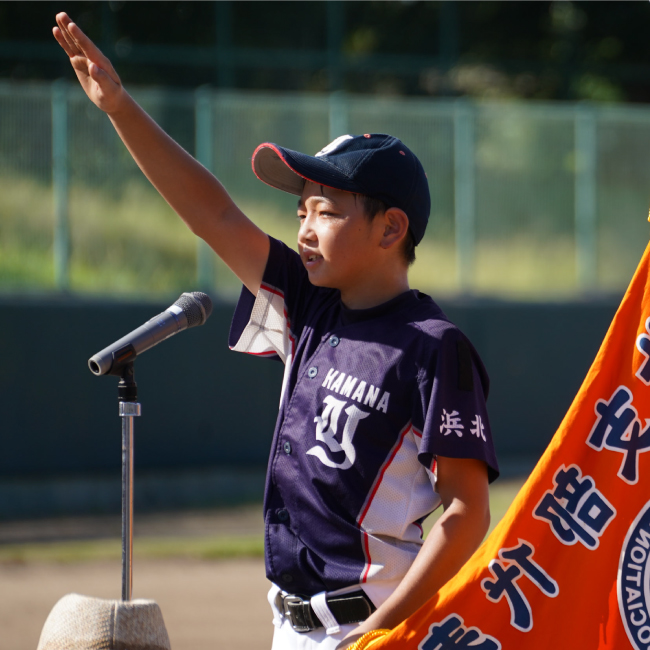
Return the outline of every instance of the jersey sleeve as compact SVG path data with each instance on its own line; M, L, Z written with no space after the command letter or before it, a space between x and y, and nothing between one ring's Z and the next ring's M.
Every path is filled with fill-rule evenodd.
M422 410L414 420L422 422L422 437L419 454L420 461L426 468L431 468L436 457L471 458L482 460L487 464L490 483L500 475L486 407L486 400L489 387L489 379L478 354L464 336L457 329L450 329L443 334L440 346L431 362L431 366L422 370L423 377L420 382L420 406Z
M256 297L247 288L243 287L232 321L229 338L229 346L232 350L269 358L278 359L285 363L292 357L296 341L304 324L304 315L318 290L310 282L299 255L283 243L270 237L270 251L261 286Z

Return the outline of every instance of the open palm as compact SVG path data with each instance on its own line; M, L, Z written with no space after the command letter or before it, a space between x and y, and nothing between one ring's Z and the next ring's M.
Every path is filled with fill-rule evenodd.
M118 109L124 92L119 78L108 58L97 47L69 17L66 13L62 12L56 15L57 27L53 27L53 34L70 59L71 64L85 92L92 102L105 112L110 113Z

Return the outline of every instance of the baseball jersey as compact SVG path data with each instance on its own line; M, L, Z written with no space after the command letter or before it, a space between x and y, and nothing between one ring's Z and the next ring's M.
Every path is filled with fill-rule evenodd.
M265 496L265 549L267 577L285 591L306 596L362 588L378 607L400 582L422 545L422 520L441 504L435 489L436 456L485 460L491 481L499 474L485 404L489 378L475 350L430 297L417 291L407 291L386 303L369 309L353 310L344 307L338 290L312 286L298 253L272 238L269 258L257 297L244 288L234 314L229 343L232 350L282 360L285 365L280 407L269 460Z

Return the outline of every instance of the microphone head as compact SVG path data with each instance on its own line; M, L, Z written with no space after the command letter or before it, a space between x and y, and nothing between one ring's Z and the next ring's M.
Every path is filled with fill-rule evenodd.
M208 295L202 292L186 292L181 295L174 304L182 310L187 319L188 324L188 328L204 324L212 312L213 305L211 300Z

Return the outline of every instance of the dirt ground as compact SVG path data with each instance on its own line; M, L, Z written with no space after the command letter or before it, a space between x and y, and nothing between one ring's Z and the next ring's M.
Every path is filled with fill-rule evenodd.
M214 560L168 559L136 559L133 566L133 597L154 599L161 608L173 650L268 650L271 645L272 629L270 609L266 599L269 583L266 579L263 559ZM0 564L0 650L36 650L42 627L51 609L63 595L74 592L90 596L117 599L121 593L121 562L117 560L69 564L44 563ZM252 506L224 511L136 515L134 523L136 536L165 536L171 533L177 536L263 534L261 507ZM119 517L89 517L0 523L0 544L102 538L120 539L121 522Z
M134 559L133 596L155 600L161 608L173 650L270 650L272 633L271 614L266 598L269 584L265 577L263 559L214 560L170 559ZM121 562L117 560L69 564L41 563L0 563L0 650L36 650L42 627L53 606L65 594L74 592L97 597L116 599L121 595ZM135 514L134 525L136 537L195 536L214 536L263 535L263 519L260 505L227 510L155 514ZM120 539L121 521L118 517L89 517L17 522L0 522L0 545L87 539ZM492 491L491 502L494 523L500 519L524 481L520 478L502 482Z
M176 560L141 560L134 562L134 598L147 598L155 600L161 608L173 650L207 650L211 648L234 650L264 650L270 648L272 631L270 610L266 598L269 584L265 577L263 559L216 561ZM52 607L64 595L71 592L112 599L119 598L121 587L121 563L117 561L71 565L51 564L0 565L0 650L36 650L42 627Z

